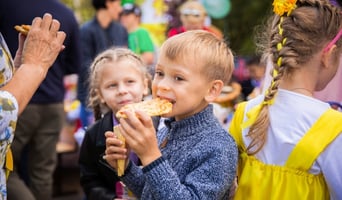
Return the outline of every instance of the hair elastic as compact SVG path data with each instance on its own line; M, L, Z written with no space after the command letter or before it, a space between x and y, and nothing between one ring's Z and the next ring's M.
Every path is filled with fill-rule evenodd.
M324 48L324 53L328 52L335 43L341 38L342 34L342 27L340 30L330 43Z

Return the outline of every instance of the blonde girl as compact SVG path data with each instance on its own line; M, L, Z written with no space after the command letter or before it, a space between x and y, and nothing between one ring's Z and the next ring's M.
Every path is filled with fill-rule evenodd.
M96 120L95 124L87 129L81 148L79 161L81 176L81 185L86 195L88 200L97 199L105 199L112 200L118 197L118 193L115 186L119 179L114 171L107 164L102 158L105 150L105 138L104 134L106 131L113 130L113 126L118 124L118 120L115 117L115 113L123 106L130 103L141 102L148 91L148 84L146 68L139 57L130 50L123 48L107 49L98 55L93 62L91 66L91 72L89 77L90 85L89 99L90 105L94 112ZM130 158L137 162L136 158L133 154Z

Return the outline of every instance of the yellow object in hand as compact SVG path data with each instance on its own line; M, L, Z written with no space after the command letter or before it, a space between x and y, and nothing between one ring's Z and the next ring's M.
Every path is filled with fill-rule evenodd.
M123 159L119 159L121 160L117 160L117 173L119 177L123 175L124 175L125 165L125 160ZM125 138L122 135L119 129L118 125L113 127L114 131L114 133L119 140L122 141L122 146L120 146L124 148L126 146L125 142Z

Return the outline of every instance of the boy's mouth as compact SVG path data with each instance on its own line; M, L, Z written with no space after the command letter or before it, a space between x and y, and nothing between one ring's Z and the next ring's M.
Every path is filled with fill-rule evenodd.
M173 104L177 102L176 101L166 97L158 96L158 98L166 100Z

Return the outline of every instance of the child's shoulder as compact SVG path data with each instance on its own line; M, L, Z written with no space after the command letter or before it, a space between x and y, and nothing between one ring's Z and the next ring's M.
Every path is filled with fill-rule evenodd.
M204 144L208 146L211 146L211 148L217 148L226 147L228 148L233 147L233 149L235 145L235 141L233 138L228 132L228 131L222 128L221 125L217 125L213 126L208 126L208 128L202 130L205 137L203 137L204 142L205 140Z
M104 134L103 131L112 131L113 129L113 125L112 112L108 113L102 118L94 122L93 124L86 128L86 134L95 135L93 136L100 134Z

